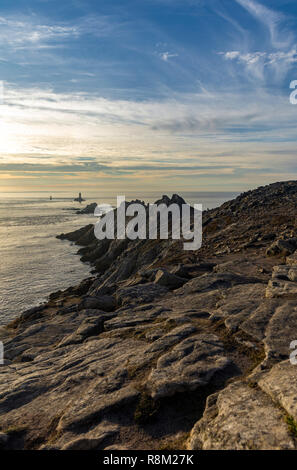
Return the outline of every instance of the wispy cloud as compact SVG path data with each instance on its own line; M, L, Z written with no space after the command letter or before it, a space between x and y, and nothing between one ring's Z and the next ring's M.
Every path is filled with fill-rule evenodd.
M162 60L166 62L170 59L176 57L178 57L178 54L174 53L171 53L167 51L168 52L161 52L159 55Z
M44 171L55 173L67 172L88 173L100 172L104 174L137 174L152 173L158 170L183 174L191 171L198 173L229 171L233 168L265 168L272 163L267 149L267 155L259 159L259 146L273 149L284 142L291 142L291 147L287 145L288 158L295 159L292 152L296 143L295 117L297 111L280 95L271 95L264 90L252 91L243 97L240 93L214 92L210 95L202 94L181 94L163 101L135 101L108 99L85 93L55 93L51 90L33 89L23 89L5 86L5 102L0 108L2 115L2 123L0 131L0 160L2 155L4 159L1 166L1 171L17 172L21 170L29 172ZM44 157L51 159L45 168ZM247 149L256 153L247 157ZM278 167L283 163L275 157Z
M65 41L69 39L75 40L84 35L91 35L95 37L102 37L119 34L123 30L123 26L117 21L106 16L90 15L84 16L73 21L50 23L42 18L33 15L29 16L22 15L18 18L12 17L0 17L0 45L8 47L12 50L29 49L46 49L59 47Z
M247 71L251 73L257 78L264 79L264 73L265 69L272 71L273 70L278 78L285 76L290 69L297 63L297 51L296 46L288 51L262 52L260 51L244 53L237 50L224 52L219 53L228 61L235 61L246 67Z
M270 34L271 42L273 47L282 48L289 47L292 41L292 34L287 32L281 32L281 23L285 20L285 16L281 13L271 9L254 0L236 0L236 2L249 12L256 19L266 26Z
M17 21L9 18L0 17L0 42L3 46L5 44L14 48L22 48L34 46L35 47L49 47L52 41L58 41L64 38L73 37L79 37L80 33L78 28L75 26L55 25L41 24L35 23L32 17Z

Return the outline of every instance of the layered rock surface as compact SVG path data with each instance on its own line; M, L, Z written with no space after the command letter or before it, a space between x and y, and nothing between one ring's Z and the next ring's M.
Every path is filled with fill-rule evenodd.
M296 212L297 182L275 184L246 193L216 209L204 214L204 237L202 249L194 253L183 251L181 241L168 240L96 241L92 225L62 237L81 245L80 254L94 265L94 276L79 285L51 295L48 303L21 314L18 319L0 331L0 337L5 347L5 363L0 368L0 447L6 449L183 449L296 449L297 411L297 368L289 360L291 343L297 339ZM182 203L178 196L174 196L174 202ZM169 204L171 199L163 197L163 202Z

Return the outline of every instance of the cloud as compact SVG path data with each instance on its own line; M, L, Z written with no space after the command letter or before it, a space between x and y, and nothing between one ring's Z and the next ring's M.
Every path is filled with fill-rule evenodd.
M273 70L277 79L284 77L288 72L297 62L297 50L295 45L294 47L288 51L260 52L260 51L245 53L236 50L219 53L228 61L235 61L246 67L247 71L251 73L256 77L264 81L264 75L265 69Z
M269 8L254 0L236 0L237 3L250 13L253 17L266 26L270 34L271 43L273 47L284 48L289 47L292 41L292 35L286 32L285 35L281 30L281 24L286 18L282 13L275 11Z
M297 51L296 46L287 52L283 52L281 51L268 54L267 58L268 60L268 64L274 64L278 62L283 62L289 64L293 64L297 62Z
M223 164L219 165L197 165L193 164L187 165L164 165L161 161L159 165L150 164L136 165L105 165L95 162L84 164L77 164L73 162L70 164L41 164L35 163L31 164L27 163L0 163L0 172L17 172L34 174L35 173L51 174L60 173L67 173L71 172L72 174L79 173L95 173L100 172L111 175L130 174L138 172L168 172L172 171L176 173L178 172L197 171L201 172L224 171L232 168L232 166Z
M112 19L106 16L88 15L82 17L73 22L58 22L51 24L41 18L35 16L23 16L16 19L15 17L0 17L0 45L8 47L13 51L17 52L26 49L33 49L31 50L58 48L68 39L76 40L84 35L91 35L95 37L102 37L115 36L124 30L124 25L119 22L114 18Z
M235 60L235 59L248 65L251 65L256 63L262 58L266 56L266 52L261 52L249 53L243 54L238 51L228 51L230 52L222 53L227 60Z
M19 88L5 83L4 90L4 102L1 107L3 138L12 125L13 130L26 136L35 135L61 136L67 139L70 135L88 139L111 139L115 141L131 135L131 129L138 134L140 126L144 140L152 132L165 131L181 134L195 132L212 134L227 129L248 128L253 131L272 128L286 126L290 129L295 108L289 105L289 94L286 102L281 94L272 95L264 89L246 91L244 107L240 92L234 93L218 91L211 94L199 93L193 94L181 93L170 99L137 101L129 100L107 99L91 93L56 93L51 90L32 88ZM252 55L247 55L246 61L252 63L256 60ZM267 55L267 60L272 61L278 59L273 55ZM279 109L277 119L275 117L275 109ZM240 57L239 52L236 57Z
M37 47L50 47L49 42L56 41L70 37L79 37L80 33L78 28L75 26L57 25L39 24L34 22L32 18L25 18L21 21L3 17L0 17L0 43L4 45L5 44L14 48Z
M265 65L269 65L274 64L278 62L282 62L290 64L293 64L297 62L297 51L296 46L287 52L280 51L271 53L263 52L241 53L239 51L235 51L221 52L225 59L230 60L237 60L246 64L251 65L256 63L263 59Z
M171 53L167 51L168 52L161 52L159 55L162 60L166 62L171 58L176 57L178 57L178 54L172 53Z
M249 171L259 172L270 165L275 171L281 171L290 166L296 158L293 151L296 145L296 109L280 94L271 94L264 90L253 90L244 94L218 90L209 95L204 93L188 94L177 94L173 97L161 100L129 100L107 99L91 93L56 93L51 89L21 88L7 84L5 88L4 103L0 108L1 118L0 141L0 172L4 175L30 175L34 178L49 176L60 177L71 174L83 179L98 178L129 178L165 178L205 176L244 174ZM271 149L282 151L280 159L275 155L272 160Z

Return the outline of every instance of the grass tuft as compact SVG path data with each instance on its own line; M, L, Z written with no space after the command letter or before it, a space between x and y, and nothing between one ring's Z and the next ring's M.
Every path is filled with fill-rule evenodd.
M297 437L297 423L292 416L289 415L285 417L285 422L286 422L291 433L296 437Z
M134 421L138 424L145 424L152 420L152 418L158 413L160 406L160 405L159 401L156 401L151 398L148 394L144 393L142 393L142 394L136 408L134 415Z

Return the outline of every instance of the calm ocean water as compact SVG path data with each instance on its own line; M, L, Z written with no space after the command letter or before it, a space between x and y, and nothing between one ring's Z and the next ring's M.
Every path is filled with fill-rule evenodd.
M66 241L56 240L55 235L74 230L94 221L94 217L90 215L76 215L72 209L81 206L68 195L61 197L54 196L53 200L49 201L49 195L44 193L32 194L0 194L0 257L1 261L0 290L0 325L6 323L19 315L25 310L46 300L49 294L60 289L64 289L79 282L90 274L90 266L82 263L76 254L78 247ZM232 193L195 193L179 192L190 204L198 203L203 204L203 209L216 207L238 194ZM116 204L116 197L99 193L88 198L82 207L91 202ZM160 193L146 193L140 198L151 203L160 198ZM136 199L140 195L135 193L126 194L126 200Z

